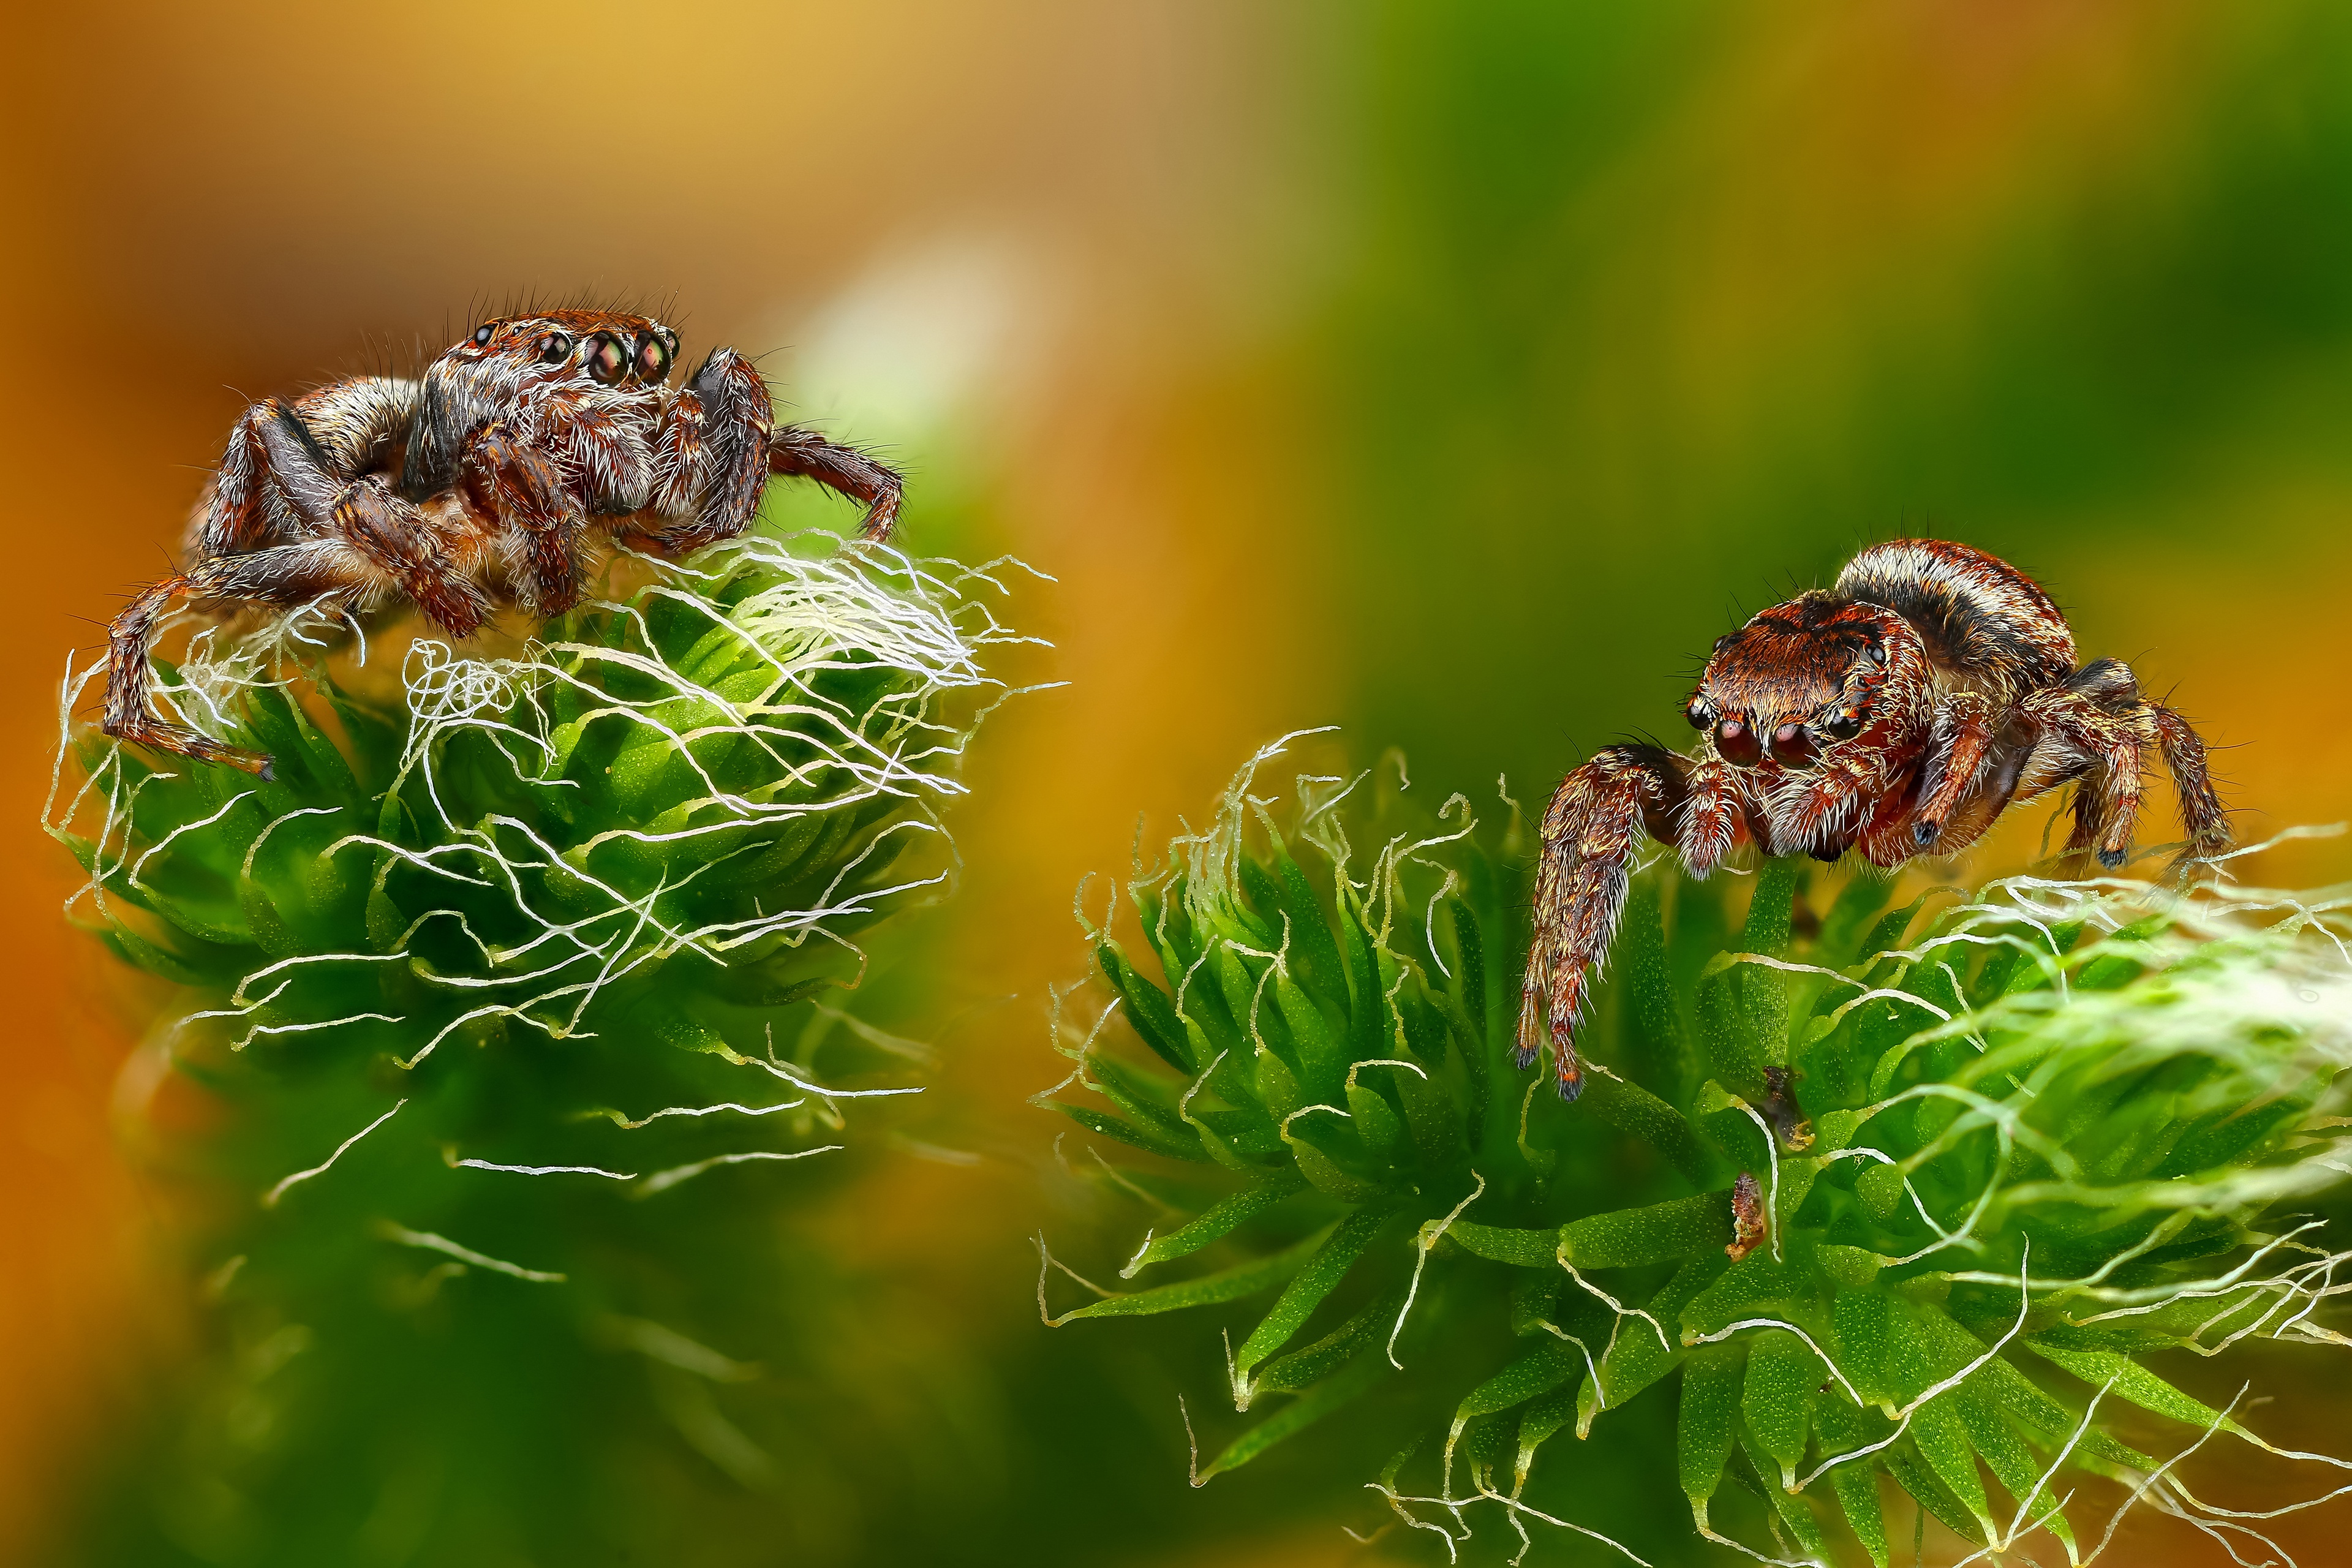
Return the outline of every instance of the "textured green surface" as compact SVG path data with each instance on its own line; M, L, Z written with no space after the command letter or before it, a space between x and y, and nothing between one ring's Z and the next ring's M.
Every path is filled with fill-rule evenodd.
M1002 634L967 587L886 554L800 550L753 538L656 571L640 592L560 617L515 659L464 658L420 640L401 668L406 710L351 697L324 673L277 660L263 639L205 647L166 677L166 696L190 720L277 757L275 782L79 737L52 823L92 878L77 906L127 960L194 988L184 1016L148 1043L140 1121L160 1187L188 1206L173 1236L205 1287L216 1345L163 1413L162 1450L103 1529L125 1560L277 1563L566 1560L650 1537L702 1484L676 1472L708 1463L740 1498L772 1493L817 1457L793 1416L809 1378L845 1400L865 1374L835 1319L855 1305L778 1222L842 1160L860 1095L909 1093L907 1067L823 998L860 977L859 931L941 887L950 859L938 815L986 687L978 658ZM205 1107L201 1130L169 1127L173 1101Z
M1528 845L1514 812L1485 829L1457 795L1432 820L1406 805L1392 768L1344 782L1302 778L1291 824L1259 798L1267 752L1234 783L1216 822L1131 886L1147 961L1107 931L1094 932L1110 1006L1049 1100L1088 1130L1164 1157L1167 1239L1128 1248L1132 1293L1108 1291L1052 1321L1213 1307L1223 1317L1238 1437L1193 1410L1195 1433L1228 1443L1201 1479L1256 1458L1343 1407L1364 1402L1353 1429L1433 1436L1391 1467L1397 1507L1486 1551L1498 1543L1504 1498L1599 1530L1628 1508L1586 1482L1581 1453L1541 1463L1572 1407L1580 1436L1645 1452L1709 1529L1763 1551L1821 1556L1836 1535L1885 1562L1880 1473L1965 1539L1998 1544L2047 1529L2074 1555L2084 1472L2124 1477L2156 1466L2110 1426L2123 1402L2170 1419L2180 1448L2224 1418L2174 1386L2149 1354L2268 1337L2324 1354L2326 1337L2300 1329L2341 1257L2286 1210L2335 1181L2336 1077L2352 1055L2352 977L2336 943L2341 899L2018 880L1885 915L1888 884L1819 879L1794 861L1705 885L1646 871L1629 902L1618 983L1594 1029L1592 1089L1571 1106L1508 1059ZM1767 1244L1732 1260L1729 1185L1739 1171L1756 1174L1773 1214ZM1766 1067L1791 1066L1808 1126L1768 1132Z

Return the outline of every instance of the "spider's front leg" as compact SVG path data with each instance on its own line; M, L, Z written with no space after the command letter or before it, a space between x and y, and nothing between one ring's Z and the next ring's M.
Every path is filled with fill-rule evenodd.
M1685 772L1691 764L1660 747L1642 745L1608 748L1566 777L1555 794L1543 818L1531 940L1517 1037L1517 1061L1522 1069L1534 1063L1547 1037L1546 1016L1561 1095L1571 1100L1580 1091L1582 1077L1573 1043L1592 973L1604 960L1622 913L1635 837L1644 831L1662 842L1673 842L1675 820L1691 796Z
M796 426L775 430L769 447L769 465L774 474L809 478L868 508L859 532L866 539L887 542L893 531L903 502L903 480L898 472L855 448L827 440L815 433Z
M1920 803L1912 820L1915 846L1924 851L1936 844L1958 806L1976 789L1992 749L1996 734L1993 702L1980 691L1967 689L1955 692L1937 705L1928 739Z
M582 586L577 543L585 523L584 508L566 485L551 454L503 424L492 424L477 435L467 447L465 466L493 511L519 526L525 548L516 574L517 596L526 612L540 618L559 615L577 603Z
M667 556L681 557L705 546L742 533L755 519L770 472L767 453L773 428L772 403L762 377L732 350L719 349L711 354L664 412L654 440L654 482L649 506L658 521L630 531Z
M861 452L797 426L775 427L771 395L756 370L729 349L714 352L667 412L656 437L655 510L665 516L691 519L656 532L653 542L674 556L740 533L752 523L770 475L808 478L866 506L862 536L881 542L890 536L902 503L903 482L898 472Z

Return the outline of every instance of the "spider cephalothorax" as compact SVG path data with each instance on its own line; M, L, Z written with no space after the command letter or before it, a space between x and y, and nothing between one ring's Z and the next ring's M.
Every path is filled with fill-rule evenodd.
M615 311L559 309L486 322L432 363L421 378L352 377L285 403L266 399L245 413L192 523L190 567L135 596L111 625L105 732L155 749L269 774L269 760L158 719L149 708L149 649L159 619L173 602L362 607L405 599L455 637L471 637L500 602L544 617L572 607L599 558L616 543L675 557L748 528L771 475L804 476L866 505L866 536L887 538L900 506L899 476L871 458L798 427L775 426L771 395L758 372L730 349L714 350L680 386L669 384L679 339L659 320Z
M1835 861L1852 850L1884 869L1922 854L1951 854L1975 841L2007 807L2074 783L2073 858L2092 855L2110 869L2126 860L2149 757L2159 754L2176 780L2189 859L2211 856L2231 842L2226 819L2207 772L2203 743L2178 712L2140 697L2133 672L2111 658L2076 668L2073 637L2061 612L2039 586L2004 562L1967 546L1942 541L1898 541L1867 549L1847 564L1834 585L1769 608L1717 643L1685 714L1702 738L1687 757L1649 744L1608 748L1563 780L1544 816L1533 932L1517 1039L1520 1066L1529 1066L1549 1039L1564 1094L1575 1095L1582 1079L1572 1042L1593 972L1605 957L1622 910L1637 832L1675 847L1691 873L1703 878L1738 847Z

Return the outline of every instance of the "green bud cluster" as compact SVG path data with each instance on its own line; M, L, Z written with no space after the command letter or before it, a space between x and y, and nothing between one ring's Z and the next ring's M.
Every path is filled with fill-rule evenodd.
M1130 888L1148 956L1090 927L1107 993L1092 1028L1066 1027L1076 1066L1049 1101L1091 1133L1137 1151L1105 1184L1158 1211L1140 1245L1105 1242L1124 1289L1041 1251L1040 1308L1051 1323L1210 1308L1226 1321L1224 1390L1249 1421L1194 1468L1195 1484L1240 1467L1347 1405L1350 1430L1391 1429L1401 1447L1375 1485L1403 1523L1464 1547L1481 1515L1566 1529L1677 1551L1654 1503L1680 1488L1697 1533L1776 1560L1830 1561L1842 1537L1885 1568L1893 1548L1883 1480L1974 1549L2000 1550L2044 1531L2075 1561L2104 1542L2070 1515L2139 1503L2239 1529L2190 1494L2144 1434L2169 1424L2181 1449L2221 1435L2267 1444L2150 1366L2158 1351L2221 1355L2253 1339L2324 1351L2351 1343L2320 1320L2347 1254L2290 1205L2342 1178L2339 1074L2352 1062L2352 969L2344 953L2347 899L2014 879L1958 900L1938 889L1888 912L1895 883L1784 860L1702 884L1656 865L1634 877L1577 1102L1512 1060L1531 844L1515 805L1490 832L1457 795L1432 821L1379 778L1300 779L1290 826L1248 793L1271 747L1236 778L1210 832L1176 840L1167 867ZM1566 1432L1609 1450L1537 1463ZM1096 1299L1055 1313L1048 1300L1081 1286ZM1641 1459L1648 1481L1595 1486Z
M335 1562L397 1474L357 1481L352 1463L428 1464L440 1478L415 1529L457 1552L467 1493L491 1512L561 1493L518 1477L598 1424L562 1420L614 1359L643 1358L675 1432L740 1481L763 1482L774 1463L723 1408L760 1371L740 1352L730 1296L779 1285L760 1217L793 1163L835 1150L852 1098L912 1091L876 1035L821 1000L861 976L860 930L939 889L953 861L938 814L990 680L979 660L1005 634L969 588L983 574L939 572L876 549L812 550L751 536L677 565L624 562L643 586L551 620L515 658L464 658L428 639L406 647L398 705L356 694L366 676L289 656L319 646L315 617L234 640L204 631L160 689L182 721L274 758L271 778L122 747L70 724L48 825L89 873L74 907L126 961L194 991L129 1072L138 1105L195 1089L208 1114L196 1135L155 1133L160 1167L195 1200L189 1260L219 1304L227 1349L158 1506L173 1541L211 1562ZM514 1527L561 1556L586 1519Z

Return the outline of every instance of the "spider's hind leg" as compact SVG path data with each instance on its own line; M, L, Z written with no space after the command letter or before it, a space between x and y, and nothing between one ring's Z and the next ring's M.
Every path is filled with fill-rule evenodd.
M1671 843L1675 818L1687 799L1686 761L1655 746L1610 747L1568 775L1556 792L1543 818L1530 948L1517 1036L1517 1061L1522 1069L1532 1065L1547 1039L1552 1047L1561 1095L1572 1099L1580 1091L1582 1077L1573 1043L1594 970L1605 958L1623 909L1631 855L1641 832Z
M2226 850L2233 842L2225 811L2210 777L2205 743L2184 717L2167 706L2151 702L2146 706L2154 721L2161 753L2175 784L2179 813L2188 837L2177 866L2182 868Z
M2161 754L2175 781L2187 839L2182 859L2191 861L2218 853L2231 842L2224 811L2207 769L2203 742L2174 710L2141 698L2134 674L2119 661L2103 658L2084 667L2064 686L2033 693L2025 705L2056 754L2067 758L2042 785L2075 779L2074 827L2064 854L2072 860L2092 854L2108 870L2119 868L2126 860L2143 791L2143 774L2149 753Z
M309 542L206 561L187 574L170 577L138 594L110 625L107 689L101 728L106 734L151 750L231 765L266 780L275 777L268 754L237 749L194 730L161 720L152 710L152 645L158 626L173 602L182 598L251 601L292 607L370 581L372 575L352 552L333 542Z

